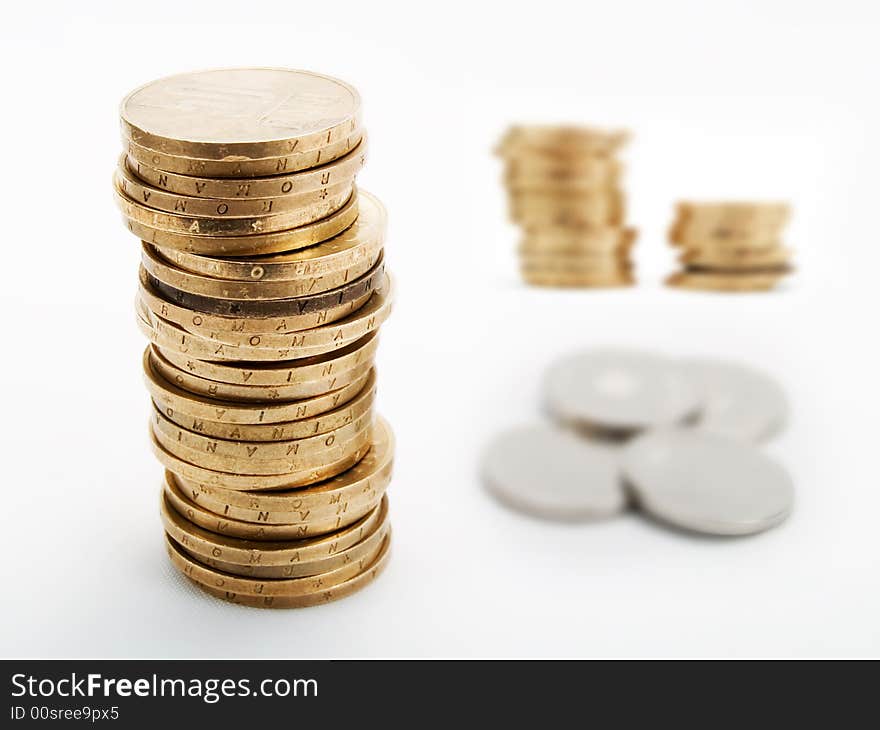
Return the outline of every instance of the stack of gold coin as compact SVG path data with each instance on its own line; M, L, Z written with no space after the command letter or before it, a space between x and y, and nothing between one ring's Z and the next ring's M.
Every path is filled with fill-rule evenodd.
M129 229L142 241L137 307L138 324L150 342L143 356L144 377L154 406L150 424L153 450L166 471L160 501L167 551L174 565L209 593L240 604L262 607L290 607L320 604L352 593L372 580L386 564L390 541L387 498L394 448L390 426L374 413L378 329L390 313L392 292L384 261L385 212L377 198L355 188L355 176L364 165L367 141L360 120L360 99L355 89L336 79L301 71L259 68L200 72L163 79L131 92L121 104L124 151L115 174L115 196Z
M734 292L771 290L791 271L791 251L781 243L782 231L790 215L789 206L783 203L704 203L682 202L677 205L677 214L669 233L670 243L681 250L679 260L684 269L672 274L667 281L669 285L683 288Z
M606 287L631 285L633 281L630 253L637 231L625 226L625 197L620 185L622 166L615 156L627 139L626 133L567 127L516 126L508 130L497 151L505 163L504 181L508 192L511 218L524 230L519 252L522 276L527 283L540 286L573 287Z

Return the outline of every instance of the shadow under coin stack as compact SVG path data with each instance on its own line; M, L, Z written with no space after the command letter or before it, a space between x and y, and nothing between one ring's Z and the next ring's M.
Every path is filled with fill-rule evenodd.
M669 232L670 243L682 250L679 260L684 269L671 275L667 281L668 285L681 288L718 291L738 292L771 290L793 269L790 263L791 251L783 246L780 239L790 214L789 206L779 203L698 203L682 202L677 205L677 216Z
M522 278L531 285L561 287L610 287L631 285L633 280L630 252L636 237L636 230L624 226L625 200L620 185L622 164L614 157L627 138L626 134L578 128L530 127L512 127L501 141L498 152L505 161L504 181L508 191L511 217L524 231L519 251Z
M150 427L154 452L166 469L160 504L167 550L174 565L209 593L238 604L279 608L319 604L350 594L371 581L387 562L390 540L386 488L390 482L394 445L390 426L374 413L376 332L391 310L391 285L384 268L385 211L377 198L355 189L354 178L364 164L366 146L357 91L340 81L308 72L277 69L239 69L186 74L151 83L128 95L121 106L124 153L115 174L116 197L129 229L143 241L137 321L150 342L142 361L154 408Z

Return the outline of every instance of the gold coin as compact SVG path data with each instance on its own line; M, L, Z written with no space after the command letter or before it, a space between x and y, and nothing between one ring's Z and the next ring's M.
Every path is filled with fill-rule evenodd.
M707 249L695 249L683 250L679 260L688 267L701 268L728 269L748 269L782 267L787 265L792 255L792 250L782 247L773 247L762 249L745 248Z
M196 483L181 477L176 477L179 486L188 496L190 500L217 514L248 522L275 524L289 524L305 510L322 512L334 510L350 502L376 502L384 493L391 479L393 469L394 439L389 425L382 417L376 417L370 450L355 466L329 480L304 488L282 491L255 493L229 490Z
M253 217L226 218L222 217L201 217L194 215L184 215L156 210L127 196L119 186L115 188L117 204L124 216L149 228L178 234L213 237L246 237L263 234L275 233L306 226L335 213L351 199L355 186L342 184L322 198L318 196L310 205L287 212Z
M366 135L359 144L347 154L332 161L314 168L285 175L241 179L200 177L159 170L148 165L126 157L126 167L138 178L152 186L182 195L206 198L224 198L247 199L276 198L316 191L346 180L352 180L363 167L366 161L367 148Z
M629 134L623 131L610 131L570 126L559 126L521 125L510 128L499 145L498 152L502 157L513 157L527 155L543 155L570 158L573 154L592 155L608 155L613 154L628 141Z
M322 587L320 591L309 595L293 597L263 596L264 595L232 591L195 580L191 577L194 583L207 593L217 598L239 605L257 608L273 608L277 609L306 607L325 604L349 596L367 586L380 575L387 565L390 554L391 535L390 530L376 559L355 577L330 587Z
M282 334L269 333L257 335L228 331L210 331L205 334L195 332L188 326L181 327L170 323L159 317L151 317L140 310L138 323L145 335L162 350L172 350L201 359L215 361L231 360L242 361L275 361L290 360L328 353L343 348L377 329L391 313L393 292L389 283L380 291L376 291L363 306L342 319L307 330Z
M352 280L333 290L281 298L268 298L233 300L196 294L179 290L151 276L150 281L154 290L166 299L172 301L189 310L230 317L258 318L295 316L311 312L323 311L362 297L385 284L384 257L381 253L378 259L372 268L356 279ZM293 290L295 285L288 287Z
M215 299L252 301L268 299L285 299L320 294L343 287L363 276L378 263L381 252L371 259L365 258L357 264L344 270L306 279L279 281L265 281L249 282L233 281L200 276L177 268L167 262L149 245L143 244L142 265L149 275L177 291Z
M558 288L613 288L630 286L635 283L634 278L630 273L621 273L617 275L599 275L577 274L549 273L530 271L522 271L522 275L525 282L534 286Z
M285 317L269 318L237 318L208 314L181 307L165 298L154 289L145 271L141 268L139 275L140 280L136 302L136 307L152 326L159 317L195 334L202 334L211 340L211 333L224 330L252 335L260 335L270 333L289 333L310 329L339 320L358 310L370 300L373 292L366 292L349 302L323 310Z
M345 156L359 145L363 137L363 130L358 128L342 139L320 148L291 153L282 157L273 157L225 160L210 160L158 153L129 140L125 142L125 149L128 157L138 163L143 163L157 169L186 175L235 179L263 177L291 173L314 168Z
M340 350L314 357L277 363L242 364L233 362L225 363L214 363L186 357L172 351L157 351L162 360L167 361L177 369L210 381L232 385L270 387L287 386L302 384L310 385L315 382L332 376L350 372L373 360L378 344L378 334L374 332Z
M165 472L166 481L161 493L162 510L178 528L173 531L166 525L166 529L182 547L196 549L204 556L245 565L250 564L281 567L298 567L321 563L356 545L388 519L388 500L380 496L375 502L377 506L361 518L336 532L320 536L293 540L274 541L264 539L253 541L244 538L228 537L204 528L187 519L188 503L196 504L192 496L186 495L170 472ZM177 497L176 504L184 506L184 512L178 512L173 501L175 493ZM188 542L177 535L184 532L190 536Z
M370 429L373 417L372 412L368 411L353 421L327 433L289 441L245 442L213 438L186 429L169 420L158 410L154 408L151 425L161 444L173 443L194 451L249 463L272 462L290 460L292 467L289 471L301 470L302 465L292 463L296 459L307 459L341 453L352 441L359 439L363 431ZM175 447L166 447L170 452L175 453Z
M349 178L316 190L272 198L208 198L182 195L151 186L141 181L129 171L123 157L114 175L115 188L127 197L146 207L171 214L196 218L253 220L273 216L299 214L296 225L312 221L327 214L328 201L338 201L337 207L346 201L354 185L354 178ZM311 213L306 221L301 218L302 212L318 211L317 215ZM255 232L249 228L248 233Z
M336 461L301 471L277 475L242 475L219 471L193 464L177 457L162 447L155 438L151 438L151 443L155 456L165 468L187 479L203 484L234 490L250 491L273 490L306 486L325 480L343 472L353 466L364 456L366 449L352 453Z
M215 408L226 405L222 402L196 396L185 391L158 388L148 381L154 406L173 422L191 431L215 438L237 441L283 441L304 438L332 431L354 420L371 409L375 400L376 386L375 372L371 372L365 381L360 392L348 401L329 411L310 417L296 420L259 423L232 423L215 420L205 417L204 412L214 412ZM251 407L252 413L257 411Z
M177 75L153 81L135 90L125 97L120 108L123 137L162 153L223 161L288 155L301 150L320 148L346 137L359 125L361 101L356 89L338 79L306 71L277 68L239 68L210 70Z
M535 190L558 193L575 190L585 191L613 189L618 187L622 171L620 163L613 159L597 157L593 158L565 160L517 158L509 160L504 175L504 183L510 191Z
M327 465L341 462L354 454L363 455L371 440L369 417L363 417L368 423L345 443L335 443L321 451L282 458L254 460L245 457L235 458L213 450L221 441L197 436L181 429L177 433L186 433L203 440L204 446L200 448L191 447L180 438L166 434L151 418L151 430L153 438L166 452L192 465L220 473L242 477L279 477L289 475L298 475L310 469L318 469ZM238 442L222 442L232 446L244 446ZM324 437L315 437L319 442ZM327 439L331 440L332 436L327 434Z
M517 193L511 196L511 218L529 230L546 226L617 226L622 223L625 213L625 206L622 194L568 196L548 195L530 191Z
M347 580L362 571L364 567L372 562L379 553L381 543L374 545L367 555L360 559L315 576L291 578L257 578L251 579L220 571L190 557L173 539L169 539L169 553L175 565L187 575L197 580L212 583L214 587L248 592L260 595L273 596L299 596Z
M677 213L679 220L685 222L729 225L733 227L744 225L762 225L770 227L780 227L786 224L791 214L790 206L785 203L765 203L733 202L701 203L686 201L677 203Z
M768 291L776 287L786 273L770 272L761 274L757 273L714 273L706 271L695 271L689 270L672 274L666 281L667 285L672 287L707 291L726 292L745 292Z
M373 365L372 358L349 370L342 370L338 373L318 380L276 386L238 385L218 382L203 378L181 370L164 359L158 351L154 350L151 354L151 363L154 370L165 379L188 391L216 399L258 403L283 402L292 402L318 396L346 386L365 375Z
M320 516L316 519L284 524L274 524L254 523L237 520L213 513L190 499L181 489L175 479L166 480L164 492L174 509L190 521L207 530L232 537L257 540L297 540L338 531L356 523L373 510L380 502L369 505L363 505L338 515ZM346 469L339 469L336 474Z
M386 538L390 526L385 502L357 523L362 526L353 532L362 536L352 545L341 548L337 545L336 552L320 560L302 561L294 541L264 542L225 537L203 529L185 519L168 504L163 493L161 502L160 513L166 532L183 551L196 560L211 568L242 577L277 578L292 578L312 576L328 572L361 559L376 548ZM363 524L372 519L366 529ZM283 550L283 558L277 554Z
M526 231L519 248L520 254L565 254L607 255L616 253L625 254L632 248L637 236L637 230L633 228L607 227L588 227L584 228L562 227L544 227Z
M156 372L153 367L148 348L143 357L143 369L146 385L154 401L158 402L164 414L166 406L193 416L223 423L238 424L266 424L308 419L338 408L357 396L371 378L371 371L351 383L335 391L311 398L290 402L274 402L270 404L247 404L208 398L179 388Z
M291 251L308 247L336 236L349 227L358 216L358 196L355 191L343 206L326 217L311 223L287 230L261 234L234 236L214 236L180 233L146 225L128 216L124 216L127 226L131 232L143 241L160 248L174 249L191 253L218 256L249 256ZM129 202L123 205L132 207Z
M387 217L383 206L373 195L361 190L358 197L359 214L353 224L340 234L325 241L297 251L238 259L221 259L169 249L158 249L160 255L181 269L213 279L226 279L249 284L255 282L302 280L319 286L325 276L348 270L369 270L383 247ZM177 286L188 291L184 286Z
M557 254L529 254L520 256L520 264L523 271L545 274L582 275L594 276L617 275L623 273L629 273L632 269L632 263L626 258L615 255L598 256L592 255L587 256L567 254Z

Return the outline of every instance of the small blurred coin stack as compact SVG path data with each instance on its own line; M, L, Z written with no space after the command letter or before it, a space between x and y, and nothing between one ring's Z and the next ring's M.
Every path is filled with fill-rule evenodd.
M144 375L153 403L151 434L154 453L166 469L160 508L172 564L209 593L238 604L278 608L319 604L350 594L371 581L386 564L390 538L386 489L391 477L393 437L388 424L374 414L377 331L391 310L391 285L384 269L385 212L379 200L354 188L355 176L364 164L367 141L361 123L359 94L345 83L313 73L281 69L234 69L185 74L153 82L127 95L121 106L124 151L114 177L116 198L128 227L142 242L137 310L139 326L150 341L143 358Z
M682 288L732 292L765 291L775 288L782 279L791 272L791 251L781 243L782 231L790 216L789 206L783 203L737 203L733 202L711 203L680 202L677 207L677 214L669 233L670 243L681 250L679 260L684 268L670 276L667 281L668 285Z
M630 252L636 237L636 230L625 226L625 197L620 185L622 166L615 156L627 140L627 134L574 127L516 126L508 130L496 152L505 161L504 182L508 192L511 219L522 228L523 236L519 249L522 277L528 284L555 287L610 287L631 285L633 280Z

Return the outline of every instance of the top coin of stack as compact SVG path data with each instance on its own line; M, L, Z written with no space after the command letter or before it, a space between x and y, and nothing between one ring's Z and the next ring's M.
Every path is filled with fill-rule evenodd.
M512 219L522 227L524 236L519 249L522 274L527 283L545 286L617 286L632 284L632 268L629 256L637 232L624 226L625 200L620 185L622 166L614 156L627 140L627 134L572 127L517 126L510 129L500 143L498 153L506 162L504 179L508 192Z
M755 291L772 289L791 270L790 257L792 252L781 244L781 233L790 215L789 205L781 203L704 203L682 202L677 205L677 215L669 232L670 243L681 250L680 261L684 269L673 274L668 280L669 285L686 288L726 291Z
M366 146L357 91L341 81L309 72L278 69L238 69L192 73L160 80L130 93L121 106L124 147L114 179L117 202L129 227L142 241L137 322L151 343L143 357L144 375L154 406L150 425L154 452L167 471L160 505L171 562L210 593L244 605L280 607L311 605L347 595L370 581L386 563L390 536L385 494L391 475L393 436L387 423L374 415L376 332L391 310L391 289L383 259L385 212L379 200L355 188L355 176L364 165Z

